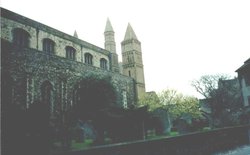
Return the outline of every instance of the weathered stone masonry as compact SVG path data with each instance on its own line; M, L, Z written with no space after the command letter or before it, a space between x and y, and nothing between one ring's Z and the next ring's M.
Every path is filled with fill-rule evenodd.
M27 108L37 100L42 100L42 88L45 87L45 90L51 90L51 102L50 109L55 113L63 109L67 108L74 103L73 97L75 86L80 80L91 76L95 76L101 79L104 78L109 78L117 94L117 100L115 104L122 107L125 99L130 106L136 102L135 82L133 78L121 74L110 69L112 60L111 59L110 52L106 50L59 31L37 22L1 8L1 29L2 75L2 81L6 80L10 89L12 103L19 104L24 108ZM16 47L13 43L13 30L16 28L21 28L30 34L29 47ZM49 38L55 42L55 54L48 54L44 52L42 42L44 38ZM70 46L76 49L76 60L71 60L65 57L65 46ZM93 65L84 64L84 53L90 53L93 57ZM108 67L105 69L100 68L100 59L102 58L106 59ZM48 87L45 85L47 84L52 85ZM124 92L126 92L125 98L124 100Z

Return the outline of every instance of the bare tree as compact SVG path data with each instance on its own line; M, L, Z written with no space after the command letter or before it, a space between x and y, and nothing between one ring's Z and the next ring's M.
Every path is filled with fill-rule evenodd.
M205 108L204 114L210 118L211 123L212 127L220 127L238 124L240 120L239 120L241 113L241 98L239 84L237 79L228 79L231 78L227 75L222 75L220 74L216 75L207 75L201 76L199 80L194 80L191 85L202 95L206 98L202 100L204 105L201 105L201 109L204 110ZM206 112L206 107L210 108L211 112L207 113Z
M214 92L218 87L218 81L220 80L224 80L229 79L229 77L228 75L218 74L216 75L206 75L199 77L201 78L197 80L193 80L191 83L191 84L196 90L196 91L206 98L207 98L207 99L212 97L214 93Z

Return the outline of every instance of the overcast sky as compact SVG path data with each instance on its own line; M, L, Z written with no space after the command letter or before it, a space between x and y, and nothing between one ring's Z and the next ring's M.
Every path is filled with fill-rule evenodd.
M144 66L146 86L146 91L154 91L158 92L168 88L173 88L187 95L192 95L200 97L191 86L190 84L193 79L197 79L202 75L219 73L231 75L233 77L238 75L234 71L241 66L250 56L250 0L70 0L44 0L40 1L30 0L1 0L1 6L12 11L57 29L68 34L72 35L76 29L79 38L83 40L98 46L104 48L104 37L103 35L107 18L108 16L114 29L118 56L121 61L121 48L120 43L124 39L126 28L129 22L133 28L138 38L141 42Z

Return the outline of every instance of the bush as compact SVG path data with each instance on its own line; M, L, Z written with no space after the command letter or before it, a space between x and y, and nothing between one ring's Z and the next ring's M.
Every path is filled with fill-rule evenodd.
M210 131L212 129L209 127L205 127L201 130L204 131Z

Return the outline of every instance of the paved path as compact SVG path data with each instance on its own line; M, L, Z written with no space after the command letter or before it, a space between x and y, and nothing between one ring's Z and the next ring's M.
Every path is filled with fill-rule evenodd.
M227 151L222 153L217 153L213 155L250 155L250 145L245 145L247 146L243 146L234 150Z

